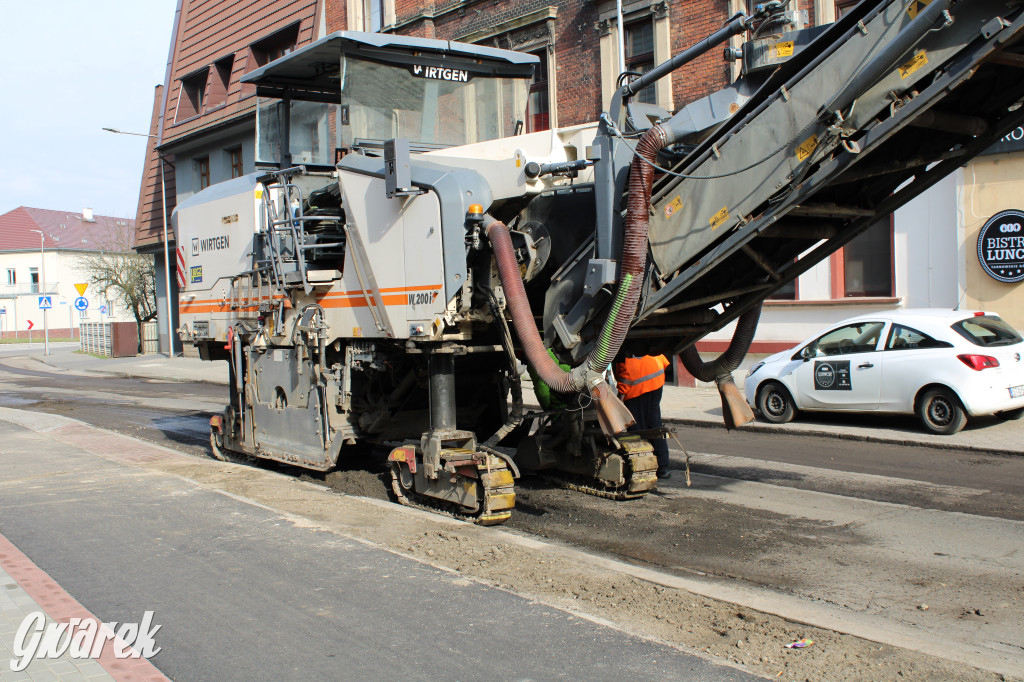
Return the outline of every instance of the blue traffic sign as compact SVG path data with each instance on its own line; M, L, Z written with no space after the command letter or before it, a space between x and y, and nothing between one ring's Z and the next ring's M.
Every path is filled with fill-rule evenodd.
M52 305L51 296L39 296L39 306L38 304L39 309L51 309Z
M83 297L78 297L74 302L74 307L80 311L85 311L89 306L88 300Z

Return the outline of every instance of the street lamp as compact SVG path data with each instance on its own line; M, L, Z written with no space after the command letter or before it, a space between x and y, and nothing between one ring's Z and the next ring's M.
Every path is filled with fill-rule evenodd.
M44 297L46 294L45 259L44 245L45 235L42 230L30 229L30 231L38 233L41 239L41 273L40 292ZM48 309L43 307L44 329L44 355L49 356L48 341Z
M174 357L174 339L172 331L171 298L171 293L169 273L169 259L168 222L164 168L165 160L163 154L157 152L160 158L161 194L163 221L163 232L165 271L166 317L166 331L168 338L168 358ZM158 135L129 132L107 127L102 129L112 133L138 136L159 139Z

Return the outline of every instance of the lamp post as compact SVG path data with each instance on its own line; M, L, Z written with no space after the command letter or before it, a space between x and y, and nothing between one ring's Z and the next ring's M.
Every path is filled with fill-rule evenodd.
M165 264L165 271L166 321L165 326L168 339L168 358L174 357L174 339L172 329L171 298L171 293L169 271L169 259L168 220L166 200L166 190L164 168L165 160L163 154L157 152L160 160L161 197L163 221L163 248ZM157 135L128 132L106 127L102 130L113 133L160 139Z
M44 297L46 294L45 258L44 246L45 235L42 230L31 229L30 231L38 233L41 239L41 273L40 292ZM49 356L48 339L48 309L43 307L44 331L44 355Z

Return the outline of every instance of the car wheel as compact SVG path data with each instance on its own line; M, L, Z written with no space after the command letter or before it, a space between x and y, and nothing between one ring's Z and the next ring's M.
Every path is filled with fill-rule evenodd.
M946 388L935 388L927 391L923 394L917 405L917 414L927 431L941 435L951 435L960 431L966 423L967 419L966 414L956 395Z
M1024 414L1024 408L1014 409L996 413L996 417L1003 420L1019 420Z
M758 389L756 402L758 409L765 420L774 423L785 423L791 421L795 415L796 410L791 395L785 387L777 382L767 382Z

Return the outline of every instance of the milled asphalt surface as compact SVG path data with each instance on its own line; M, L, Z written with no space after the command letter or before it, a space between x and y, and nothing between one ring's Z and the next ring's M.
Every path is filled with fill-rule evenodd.
M954 449L1008 455L1024 455L1024 420L1003 421L993 417L970 420L964 430L949 437L925 433L914 416L871 414L801 413L792 423L777 425L758 421L741 428L756 431L834 437L866 441ZM228 368L225 362L205 362L197 358L153 355L130 358L99 358L79 352L77 344L51 344L49 356L42 356L42 346L0 346L0 354L18 349L23 353L28 352L54 367L77 371L105 373L118 376L206 382L228 385ZM662 413L665 422L724 429L720 399L716 389L666 386L663 393ZM528 382L523 391L528 402L532 395Z

